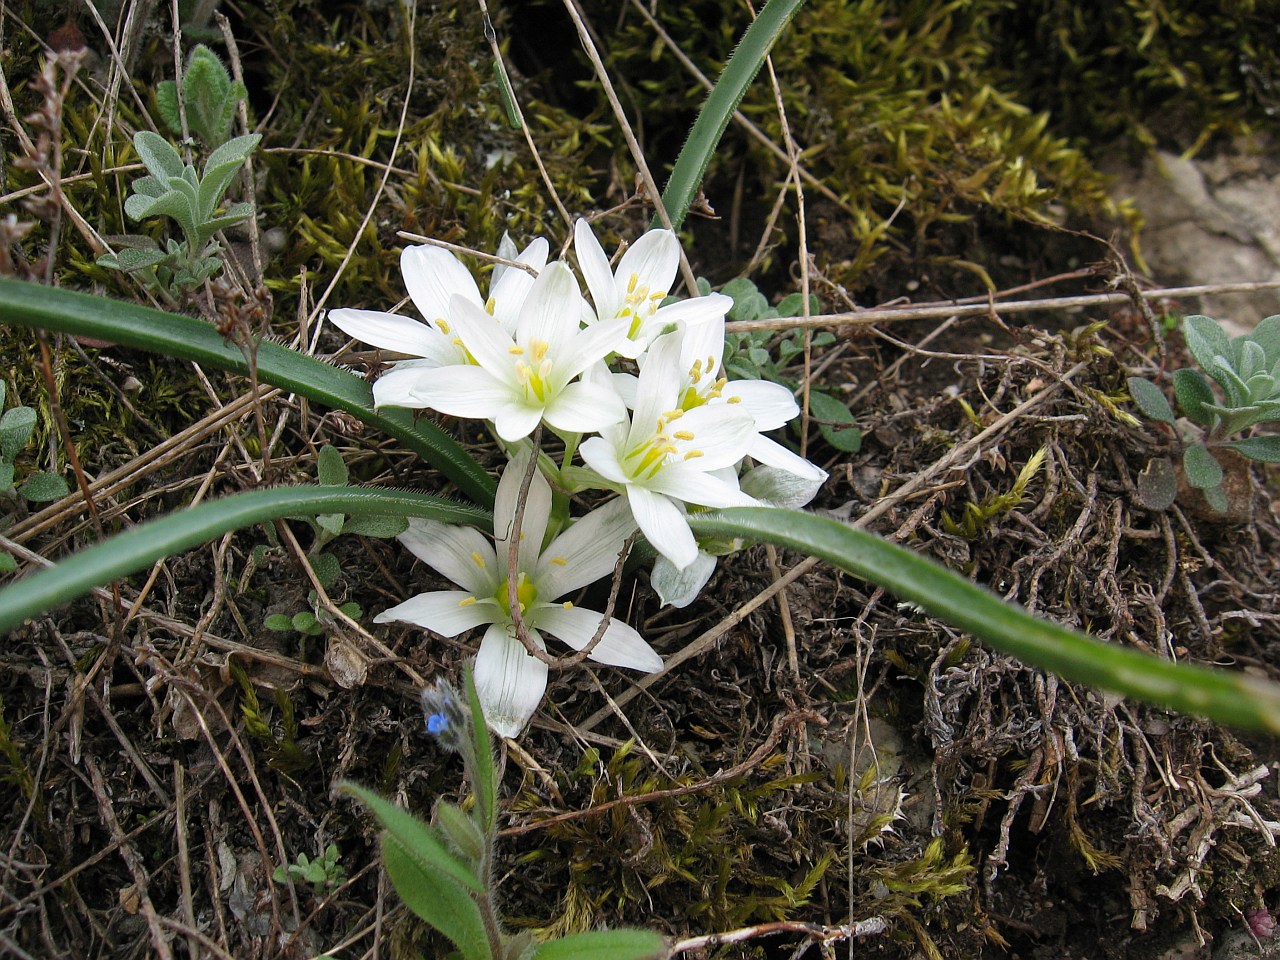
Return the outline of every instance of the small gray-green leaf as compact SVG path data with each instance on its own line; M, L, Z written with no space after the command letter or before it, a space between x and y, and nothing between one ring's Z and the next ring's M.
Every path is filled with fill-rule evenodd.
M0 551L0 572L6 573L15 571L17 568L16 560L8 553Z
M1165 395L1155 384L1139 377L1128 377L1127 382L1130 394L1137 405L1148 418L1171 425L1175 422L1174 413Z
M316 522L326 531L332 535L336 536L344 531L345 518L345 514L322 514L315 517Z
M162 181L166 178L181 176L185 166L180 155L168 140L153 132L142 130L134 134L133 143L136 151L151 175Z
M14 468L14 464L8 460L0 459L0 492L7 492L13 488Z
M1260 462L1271 463L1280 463L1280 435L1263 436L1248 438L1232 442L1228 445L1247 458Z
M1173 372L1173 379L1177 403L1186 416L1197 423L1208 426L1213 422L1213 413L1204 409L1204 404L1216 404L1216 398L1206 378L1198 372L1190 369L1180 369Z
M345 533L378 538L390 538L395 537L407 530L409 525L407 519L402 517L384 517L367 515L348 518L342 528Z
M819 424L819 428L823 437L832 447L843 452L855 453L860 449L862 436L860 430L856 426L840 427L831 424L853 424L856 418L842 401L823 393L814 391L810 393L810 411L817 419L832 422Z
M332 554L320 553L308 558L322 586L327 590L337 579L341 572L340 563Z
M1204 495L1206 500L1211 507L1219 513L1223 513L1227 512L1229 508L1229 504L1222 486L1218 485L1204 490Z
M1137 481L1138 498L1144 508L1154 511L1164 511L1174 504L1177 492L1177 481L1172 462L1167 458L1154 458L1139 475Z
M1220 487L1223 477L1223 469L1202 442L1190 446L1185 450L1183 463L1188 482L1194 487L1206 491Z
M61 499L69 494L69 488L65 480L57 474L46 472L42 472L31 475L19 488L19 492L29 501L36 503L44 503Z
M264 628L278 632L288 632L294 630L292 617L287 615L278 613L269 615L264 619Z
M291 625L293 629L299 632L310 635L315 635L322 631L314 614L309 611L300 611L291 617Z
M1230 341L1220 325L1214 319L1201 315L1194 315L1184 318L1183 330L1188 348L1201 367L1208 371L1213 365L1216 356L1231 357Z
M617 929L584 932L549 941L540 945L534 955L534 960L641 960L662 955L666 947L666 940L654 931L639 929Z
M318 482L322 485L345 485L348 480L348 470L339 451L332 446L326 444L320 448L317 460L317 472Z
M389 832L383 836L383 855L385 868L398 894L411 911L447 937L458 949L465 960L493 960L479 906L463 887L434 867L432 862L419 859L404 842Z
M37 421L37 415L33 408L22 406L17 406L5 412L0 419L0 458L12 461L29 441Z

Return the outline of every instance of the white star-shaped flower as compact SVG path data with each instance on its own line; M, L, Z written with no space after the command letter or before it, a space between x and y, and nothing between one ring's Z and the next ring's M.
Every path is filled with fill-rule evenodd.
M529 653L517 638L510 611L508 563L511 530L529 454L525 451L508 464L499 483L495 508L496 545L475 529L414 518L399 540L419 558L461 589L422 593L378 615L374 622L407 621L451 638L474 626L488 625L477 655L474 678L488 724L501 735L514 737L524 728L544 696L549 667ZM540 473L534 473L523 515L516 574L521 615L530 640L545 650L544 632L580 651L593 639L604 615L557 600L612 573L625 542L636 528L624 500L614 500L581 518L540 551L550 516L551 489ZM590 658L604 664L651 672L662 669L662 660L633 628L612 617Z

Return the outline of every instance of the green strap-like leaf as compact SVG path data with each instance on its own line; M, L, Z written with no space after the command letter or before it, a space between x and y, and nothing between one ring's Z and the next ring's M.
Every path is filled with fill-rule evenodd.
M497 778L488 728L475 685L472 668L468 665L464 670L463 678L464 692L467 698L467 707L471 716L470 732L473 739L472 749L474 756L471 772L474 782L471 787L476 797L478 822L481 829L488 835L495 835L497 823Z
M666 947L665 939L655 931L640 929L615 929L583 932L552 940L539 945L533 956L533 960L641 960L662 955Z
M804 0L769 0L746 31L696 119L664 190L662 199L674 228L679 229L702 183L706 169L727 126L750 84L764 64L765 58ZM660 218L654 218L654 228L663 226Z
M698 536L737 537L766 542L816 556L852 574L882 586L900 598L918 604L929 613L966 631L993 647L1065 678L1232 725L1280 732L1280 686L1244 674L1174 663L1145 653L1101 641L1034 616L923 557L866 532L824 518L789 510L758 508L735 508L689 516L689 524Z
M424 494L369 488L303 486L238 494L149 521L75 554L52 567L36 572L0 589L0 635L4 635L30 617L40 615L99 586L148 567L156 561L206 543L230 531L281 518L328 513L393 516L414 516L485 527L487 516L483 511Z
M109 299L0 277L0 322L53 330L139 348L245 375L247 367L242 351L203 321ZM403 443L456 484L462 493L486 509L492 506L496 483L454 440L427 420L415 422L412 411L399 408L374 409L371 387L358 376L277 344L262 341L257 350L258 378L263 382L286 389L332 408L342 410Z

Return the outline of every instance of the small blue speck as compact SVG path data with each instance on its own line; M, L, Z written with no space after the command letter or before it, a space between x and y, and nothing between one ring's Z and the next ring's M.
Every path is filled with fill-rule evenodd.
M441 713L436 713L428 716L426 723L428 732L433 735L438 735L448 729L449 725L448 717Z

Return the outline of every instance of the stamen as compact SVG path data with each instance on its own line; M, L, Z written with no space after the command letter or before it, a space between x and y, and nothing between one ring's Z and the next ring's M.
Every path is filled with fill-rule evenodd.
M525 351L523 347L517 344L508 348L508 352L513 355L523 355Z
M478 552L471 552L471 558L478 568L484 569L486 566L485 558Z
M638 274L632 273L628 282L627 289L628 295L634 292L638 283Z
M436 322L438 328L443 334L448 335L451 329L449 324L444 318L438 318Z
M496 305L495 297L490 296L485 304L485 310L489 315L494 316Z
M567 566L568 562L566 558L562 557L554 557L547 561L553 565L560 566Z
M685 453L683 459L687 461L693 459L703 457L704 453L699 450L692 450Z
M459 601L459 607L467 607L477 603L477 597L471 596Z
M572 609L574 605L571 601L564 601L561 606L566 610Z
M695 438L695 434L690 431L676 431L674 434L675 438L685 441L690 441Z

